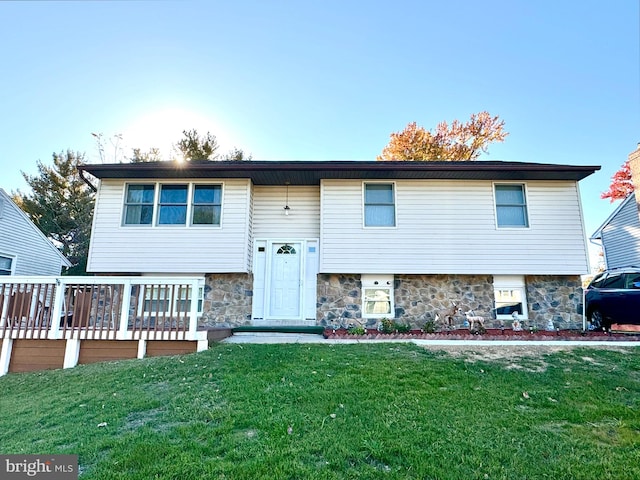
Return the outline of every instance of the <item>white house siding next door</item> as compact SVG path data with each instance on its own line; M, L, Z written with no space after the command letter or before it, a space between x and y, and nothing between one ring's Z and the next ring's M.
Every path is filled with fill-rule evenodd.
M270 287L269 316L273 318L278 318L287 319L300 317L301 297L301 264L302 252L300 243L273 243L271 250L271 264Z

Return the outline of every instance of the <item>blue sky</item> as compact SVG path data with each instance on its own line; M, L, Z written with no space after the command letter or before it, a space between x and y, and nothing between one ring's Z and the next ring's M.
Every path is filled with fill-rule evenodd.
M505 143L493 145L484 159L551 163L601 165L602 170L580 183L587 233L591 234L617 205L599 198L613 175L640 140L640 22L639 1L474 0L426 1L188 1L0 2L0 49L2 64L0 79L0 187L8 191L27 188L19 172L36 173L36 161L50 162L51 153L69 149L85 152L89 161L99 161L93 133L102 133L106 139L122 133L121 148L157 146L167 150L185 128L216 134L224 152L237 145L258 160L374 160L393 133L412 121L431 129L441 120L467 119L473 113L485 110L504 119L510 134Z

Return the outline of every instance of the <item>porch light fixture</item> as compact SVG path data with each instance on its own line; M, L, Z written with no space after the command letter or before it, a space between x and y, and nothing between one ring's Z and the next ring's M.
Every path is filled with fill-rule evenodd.
M286 200L284 208L284 212L285 216L288 216L290 212L291 208L289 207L288 202L289 186L290 182L285 182L286 188Z

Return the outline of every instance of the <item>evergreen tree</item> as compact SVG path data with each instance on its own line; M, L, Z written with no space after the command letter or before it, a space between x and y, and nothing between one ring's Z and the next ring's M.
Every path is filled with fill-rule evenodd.
M32 176L22 172L24 178L33 191L29 194L23 194L19 191L13 195L15 201L46 236L56 244L73 265L66 273L70 275L85 275L94 204L94 193L80 177L76 166L84 162L84 154L68 150L59 154L53 153L53 165L46 165L38 161L38 175Z

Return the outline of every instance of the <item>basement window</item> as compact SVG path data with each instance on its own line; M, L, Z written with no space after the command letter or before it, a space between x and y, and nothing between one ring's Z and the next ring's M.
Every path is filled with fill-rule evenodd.
M393 275L361 275L362 291L362 310L363 318L392 318L395 316L394 311L394 279Z

